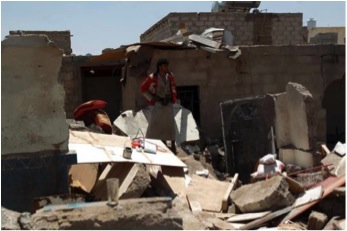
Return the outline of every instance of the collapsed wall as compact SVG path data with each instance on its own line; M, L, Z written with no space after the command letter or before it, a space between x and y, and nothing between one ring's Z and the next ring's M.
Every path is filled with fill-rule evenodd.
M2 74L1 78L2 86L2 96L1 100L2 108L1 114L2 118L1 155L20 153L49 152L66 152L68 149L68 126L66 122L64 107L64 91L62 85L58 83L58 74L60 69L63 54L62 50L58 49L45 35L25 35L21 36L10 36L2 41L2 59L1 66Z
M308 168L314 166L313 152L316 142L320 141L318 139L319 135L317 130L315 129L321 121L318 119L316 114L324 113L324 109L315 108L313 98L310 92L303 86L301 84L289 82L286 87L286 92L272 96L275 103L275 120L276 142L279 149L279 157L282 162L286 164L293 164L304 168Z

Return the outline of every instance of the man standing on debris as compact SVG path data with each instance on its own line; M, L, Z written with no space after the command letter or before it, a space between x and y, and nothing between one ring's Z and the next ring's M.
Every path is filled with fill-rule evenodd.
M174 114L173 109L173 105L176 101L176 84L174 79L174 75L169 71L169 64L168 60L164 58L160 58L157 62L156 71L145 78L141 85L141 91L150 106L151 113L151 117L146 134L146 138L160 139L167 145L166 141L171 140L171 150L176 154L175 138L176 132Z

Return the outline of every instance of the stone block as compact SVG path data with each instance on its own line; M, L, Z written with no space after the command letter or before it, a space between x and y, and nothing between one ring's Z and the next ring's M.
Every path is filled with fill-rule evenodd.
M289 125L291 140L293 145L297 148L303 150L311 150L313 147L313 143L311 139L312 135L311 129L313 125L312 122L312 117L314 113L311 109L312 109L313 99L311 94L306 88L299 84L295 83L289 82L286 87L288 104L289 120Z
M328 220L328 216L323 213L321 213L314 211L313 210L309 216L307 230L319 230L323 229Z
M82 206L74 208L68 205L66 209L62 209L50 211L41 211L32 215L33 229L37 230L44 229L65 229L84 230L95 229L106 230L110 229L115 230L128 230L132 229L153 230L171 230L182 229L182 218L178 213L178 212L172 209L172 203L169 203L165 200L158 198L144 198L140 199L135 199L119 200L118 206L114 207L110 207L106 205L106 202L98 202L93 205L86 203Z
M280 176L275 176L267 180L257 182L252 184L248 184L243 186L236 190L231 193L231 197L236 206L239 208L242 213L259 212L267 210L277 210L289 206L293 204L295 200L293 196L289 191L289 186L287 182L284 177Z
M20 230L21 228L18 222L18 218L20 217L21 213L6 209L7 208L1 207L1 230Z

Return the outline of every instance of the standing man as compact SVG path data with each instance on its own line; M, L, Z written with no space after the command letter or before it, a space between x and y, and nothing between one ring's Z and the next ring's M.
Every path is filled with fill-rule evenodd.
M162 58L157 61L156 72L151 74L142 82L141 87L141 91L150 107L151 113L151 117L146 134L146 138L160 139L167 145L166 141L171 140L171 150L176 154L175 138L176 134L176 128L173 109L173 105L176 101L176 84L174 79L174 75L169 71L169 63L167 59Z

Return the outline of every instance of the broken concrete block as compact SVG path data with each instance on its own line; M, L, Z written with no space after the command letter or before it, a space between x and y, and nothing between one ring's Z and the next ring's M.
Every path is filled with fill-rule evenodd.
M313 137L312 131L313 123L312 116L315 114L312 110L313 99L311 93L303 86L301 84L289 82L286 87L287 97L288 102L289 124L290 135L291 143L297 148L303 150L312 150L314 143L312 139Z
M285 178L281 176L275 176L267 180L245 185L236 190L231 193L231 197L233 201L242 213L254 212L258 212L268 210L275 210L283 208L289 206L293 204L295 200L293 196L289 191L289 187L287 182Z
M340 156L344 156L346 152L346 144L342 144L341 142L337 142L336 146L334 147L333 152L334 152L340 155Z
M117 127L123 132L130 137L134 137L138 134L138 137L144 137L147 131L149 121L151 116L149 108L147 108L136 112L135 116L132 110L124 112L112 123ZM175 118L176 126L176 142L179 147L182 142L189 141L194 141L199 140L199 132L195 121L191 112L180 105L174 104L173 106Z
M62 229L85 230L95 229L104 230L112 229L113 230L126 230L137 229L152 230L182 229L182 219L178 212L172 209L172 201L168 202L167 198L144 198L139 199L133 199L119 200L118 206L114 207L107 206L106 202L86 203L75 206L77 207L68 206L64 209L55 209L51 211L41 211L32 215L33 230L48 229Z
M2 92L1 103L2 107L1 116L2 121L1 138L1 155L5 155L13 153L30 153L48 151L56 153L68 152L68 141L69 135L64 108L65 93L63 87L58 81L58 77L62 61L63 51L59 49L44 35L24 35L22 36L10 36L4 39L1 44L2 48L1 55L2 60L1 65L1 74Z
M133 198L137 198L141 197L141 196L148 186L150 184L151 180L149 173L146 170L146 169L145 165L141 164L137 164L138 166L138 170L136 173L135 177L132 179L130 184L127 189L124 193L120 198L123 199ZM124 179L123 184L125 184L125 180Z
M327 222L328 222L328 217L323 213L321 213L314 211L313 210L309 216L307 229L310 230L319 230L323 229Z
M321 161L322 164L325 165L332 165L328 167L330 171L331 169L333 174L339 173L335 171L339 170L338 169L338 167L340 164L339 171L342 175L345 169L342 167L343 163L344 162L341 162L343 158L339 155L334 152L332 152L323 159Z

